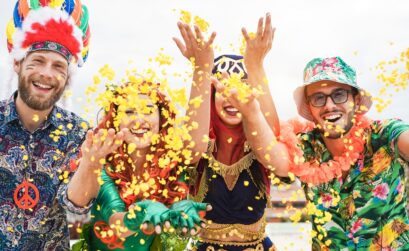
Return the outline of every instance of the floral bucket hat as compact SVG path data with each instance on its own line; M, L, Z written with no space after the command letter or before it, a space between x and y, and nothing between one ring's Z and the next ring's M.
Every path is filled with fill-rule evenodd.
M361 96L361 102L356 105L367 107L361 112L364 113L369 110L372 104L372 98L369 92L366 91L358 86L356 80L356 71L342 60L340 57L332 57L328 58L315 58L307 64L304 70L304 84L296 89L294 92L294 97L297 107L298 113L307 120L313 121L313 118L310 112L305 95L305 87L311 84L321 81L331 81L351 86L351 87L356 88Z

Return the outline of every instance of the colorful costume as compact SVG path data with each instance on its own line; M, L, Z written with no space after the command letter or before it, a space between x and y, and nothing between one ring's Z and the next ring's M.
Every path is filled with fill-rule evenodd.
M103 171L101 176L103 183L95 203L96 206L92 208L91 215L92 215L91 224L91 229L87 230L90 234L89 245L89 250L136 250L140 251L149 249L156 235L147 235L140 231L128 237L123 241L122 241L114 235L104 237L103 232L107 233L110 228L108 224L110 216L116 212L126 212L126 206L119 194L118 189L112 178L107 175L105 171Z
M409 126L398 120L389 120L387 121L374 121L368 134L367 143L356 164L351 168L345 181L340 178L321 185L310 187L304 186L307 199L315 204L317 208L332 215L332 220L323 225L327 235L322 242L314 238L314 245L318 247L324 244L326 240L331 240L330 250L380 250L389 246L395 250L409 250L409 221L406 209L406 201L407 193L405 189L405 178L404 168L407 163L399 157L399 153L396 147L396 140L402 132L409 130ZM316 130L306 133L300 134L300 145L304 150L304 157L308 160L318 160L325 163L332 158L322 140L322 135ZM319 224L314 224L314 230L320 233ZM317 222L316 219L323 219L319 217L313 216L312 222Z
M196 170L192 172L191 177L192 182L191 191L194 200L211 204L213 209L206 214L206 219L213 222L201 231L197 250L218 250L239 251L251 248L255 250L273 250L273 245L271 241L265 234L266 219L264 214L269 200L269 187L268 170L257 161L251 150L246 149L246 140L242 124L230 129L223 123L217 114L214 103L215 93L212 89L211 112L211 118L209 135L211 139L207 154L209 159L201 159ZM242 74L245 79L247 75L244 69L241 56L228 55L216 58L213 74L220 72L235 73ZM217 152L217 145L226 144L232 151L229 164L224 164L216 160Z
M67 250L69 246L69 235L65 210L78 214L86 214L90 207L84 208L78 208L67 199L67 182L71 175L69 165L70 159L75 159L87 128L83 128L84 121L77 116L58 107L54 107L49 117L41 127L32 134L27 131L20 123L15 104L13 95L9 100L0 102L0 229L0 250ZM64 131L71 130L66 134L61 134L55 139L49 136L55 134L56 130ZM37 203L32 204L24 200L24 195L31 197L33 203L37 198ZM25 188L21 187L25 179L30 182ZM38 188L38 195L34 192Z
M88 127L87 123L76 115L61 108L54 106L44 123L35 131L31 133L23 126L18 114L15 101L17 96L17 92L9 99L0 103L0 250L69 250L69 235L65 209L77 214L86 214L90 209L92 202L87 207L81 208L76 206L67 199L67 184L73 174L70 168L70 161L75 159ZM83 63L82 51L84 47L84 40L89 38L88 17L85 7L72 1L52 1L54 6L48 6L48 1L22 1L16 3L14 15L7 28L7 40L12 59L20 61L32 51L52 51L60 54L68 61L69 67L74 68Z
M304 75L305 85L296 90L295 97L300 115L309 120L314 120L306 105L304 88L307 84L327 80L351 86L361 93L361 104L355 104L364 110L354 118L355 122L349 132L343 139L345 146L345 156L332 156L323 140L323 132L316 128L302 129L297 136L285 133L288 128L283 127L281 139L288 144L292 165L290 170L302 180L307 200L314 205L318 213L312 216L313 230L317 232L313 240L313 250L371 250L409 250L409 220L406 208L405 172L404 168L408 163L400 157L397 142L398 137L405 131L409 130L409 125L398 120L372 121L362 115L371 107L370 95L356 85L356 72L339 57L322 59L318 58L313 60L307 65ZM362 144L356 143L362 140ZM297 163L301 159L306 160ZM342 173L346 174L343 179ZM297 155L299 151L301 156Z
M108 91L114 98L109 102L109 108L96 130L103 129L116 128L121 119L120 110L125 111L134 107L120 109L121 105L116 97L121 96L126 99L129 94L149 96L160 112L158 141L150 146L148 154L152 155L152 159L146 161L142 167L135 167L127 151L127 145L123 144L113 153L109 154L106 158L107 162L101 176L103 183L98 194L95 205L92 209L91 223L83 229L88 250L135 250L142 251L149 250L160 241L153 243L157 234L143 232L140 228L141 224L148 221L154 225L163 223L164 219L169 215L169 220L176 229L181 211L188 210L184 199L188 191L188 186L182 181L184 174L178 174L178 163L174 161L164 167L160 167L160 160L166 157L165 138L169 130L173 125L171 121L176 116L170 105L168 100L159 90L155 84L144 82L142 83L128 83ZM126 228L136 233L124 238L120 239L108 223L111 215L126 211L123 221ZM129 209L131 205L141 206L142 204L150 207L145 210L134 211L134 217L130 217L131 213ZM135 171L140 171L140 175L136 176ZM179 205L178 210L174 206ZM174 217L170 217L170 211ZM166 196L164 190L168 191ZM172 205L170 209L166 207Z

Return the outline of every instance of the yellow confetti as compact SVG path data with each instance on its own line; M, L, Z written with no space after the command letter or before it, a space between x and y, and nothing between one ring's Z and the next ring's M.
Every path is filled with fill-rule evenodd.
M184 22L182 23L190 24L192 19L191 14L190 12L184 10L180 10L180 21Z
M207 32L209 27L209 23L205 20L202 18L198 16L195 16L194 19L194 24L197 25L202 32Z
M392 59L388 61L383 61L379 62L375 68L378 71L377 80L383 84L379 90L377 95L372 97L373 101L374 101L377 112L381 112L392 103L392 93L396 93L403 90L406 90L409 85L409 48L405 49L407 50L401 52L399 56ZM361 95L366 95L365 93L361 93Z
M88 126L87 123L83 121L84 122L80 122L82 123L80 124L82 128L86 130L87 128L88 130Z
M36 114L33 115L33 120L34 122L38 122L39 120L39 116Z
M172 57L161 52L160 51L156 57L155 56L155 60L160 66L165 65L171 65L173 61L173 57Z
M128 144L128 154L132 154L135 150L136 148L136 144L132 143Z

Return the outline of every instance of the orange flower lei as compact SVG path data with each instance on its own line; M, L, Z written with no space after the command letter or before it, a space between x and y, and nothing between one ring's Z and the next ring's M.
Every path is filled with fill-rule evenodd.
M281 134L279 138L280 142L286 144L290 157L290 166L289 170L303 182L312 185L317 185L329 182L335 178L341 177L343 171L348 171L351 167L351 165L355 164L361 153L363 152L366 141L365 130L369 128L372 122L367 118L363 116L357 116L356 121L346 137L344 137L345 149L343 153L339 156L335 156L333 159L321 164L316 159L306 163L303 154L303 150L299 147L300 143L299 139L297 136L298 133L305 133L310 131L314 128L314 124L311 122L304 123L298 120L291 120L286 123L283 123L281 130Z

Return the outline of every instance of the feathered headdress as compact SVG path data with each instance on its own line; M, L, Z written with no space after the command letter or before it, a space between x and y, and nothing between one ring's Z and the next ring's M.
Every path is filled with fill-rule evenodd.
M82 5L80 0L18 0L15 6L13 17L8 24L7 29L7 45L12 58L16 60L22 60L29 52L43 50L55 51L65 57L69 63L75 63L79 66L82 66L88 55L88 46L90 35L90 31L88 23L88 11L86 6Z

